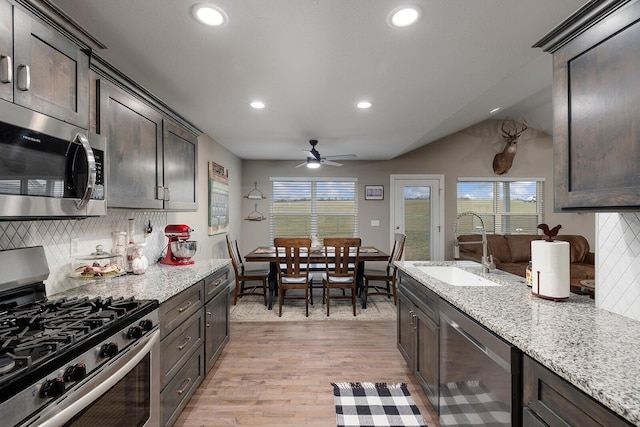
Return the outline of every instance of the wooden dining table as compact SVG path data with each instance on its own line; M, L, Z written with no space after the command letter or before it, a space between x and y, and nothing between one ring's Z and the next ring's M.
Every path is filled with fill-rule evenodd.
M274 302L277 290L277 271L275 247L272 246L268 247L258 247L249 253L244 257L246 262L269 262L269 276L268 280L269 286L268 309L271 310ZM359 258L357 272L357 293L361 296L362 308L366 308L366 294L364 291L364 274L365 262L370 261L388 261L389 255L381 250L374 247L366 246L361 246L359 254ZM325 254L323 248L311 249L310 258L311 270L316 271L324 271L325 267Z

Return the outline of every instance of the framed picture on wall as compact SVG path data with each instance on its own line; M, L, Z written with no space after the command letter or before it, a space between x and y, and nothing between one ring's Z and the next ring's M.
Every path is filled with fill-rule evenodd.
M384 186L382 185L365 185L365 200L383 200L384 198Z
M229 221L229 184L228 169L223 166L211 161L208 162L209 191L208 226L208 234L211 235L228 232L230 226Z

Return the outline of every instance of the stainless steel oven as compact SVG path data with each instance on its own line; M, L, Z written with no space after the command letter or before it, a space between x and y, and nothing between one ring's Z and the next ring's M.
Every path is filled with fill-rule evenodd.
M126 353L113 360L91 378L89 378L67 393L64 399L48 407L40 414L23 424L27 426L38 425L50 427L69 426L99 426L108 427L133 426L137 427L148 426L158 426L160 422L159 383L159 329L142 339L138 340Z
M46 297L44 283L49 273L42 246L0 251L0 271L7 272L0 277L0 425L25 427L42 426L156 426L160 424L159 303L154 300L138 300L132 297L79 297L50 299Z
M75 126L7 102L0 101L0 220L15 219L34 219L64 217L81 217L106 215L106 138L86 131Z

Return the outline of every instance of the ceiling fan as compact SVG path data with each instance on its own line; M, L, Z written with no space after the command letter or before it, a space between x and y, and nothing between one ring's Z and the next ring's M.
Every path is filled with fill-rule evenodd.
M303 150L307 155L306 161L299 164L294 167L306 166L310 168L317 168L321 165L342 166L342 164L332 160L340 160L353 159L357 157L355 154L338 155L330 156L323 156L317 151L315 147L319 141L316 140L310 140L309 142L312 147L312 150Z

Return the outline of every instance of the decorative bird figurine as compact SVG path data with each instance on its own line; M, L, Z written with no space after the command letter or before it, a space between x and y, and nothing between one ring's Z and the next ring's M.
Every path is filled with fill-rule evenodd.
M555 237L558 233L561 228L560 224L550 229L548 225L544 223L537 225L537 228L541 229L547 237L546 241L551 242L553 241L553 237Z

